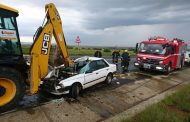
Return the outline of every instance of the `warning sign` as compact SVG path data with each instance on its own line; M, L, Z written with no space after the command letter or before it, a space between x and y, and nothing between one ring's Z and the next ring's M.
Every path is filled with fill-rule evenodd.
M75 41L75 43L79 43L77 44L81 43L80 38L78 35Z
M16 40L17 39L16 32L15 30L10 30L0 29L0 39L3 40Z

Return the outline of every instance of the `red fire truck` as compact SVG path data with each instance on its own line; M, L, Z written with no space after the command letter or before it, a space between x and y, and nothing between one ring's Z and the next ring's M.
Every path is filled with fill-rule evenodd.
M187 43L182 40L175 38L173 40L169 41L165 38L161 37L155 37L151 38L146 41L141 42L137 47L138 52L135 63L133 64L141 70L147 69L152 70L156 70L161 71L167 74L169 74L171 71L179 68L179 69L183 67L184 63L185 54L187 46Z

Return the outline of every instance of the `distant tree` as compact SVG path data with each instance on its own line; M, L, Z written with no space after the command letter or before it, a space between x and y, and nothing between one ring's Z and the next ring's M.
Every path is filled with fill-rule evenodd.
M101 48L92 48L95 50L101 50Z
M135 51L135 48L130 48L127 50L131 51Z
M103 49L104 52L111 52L111 50L107 48Z
M71 46L67 45L68 50L69 49L73 49L73 46Z
M74 47L74 50L78 50L78 47Z

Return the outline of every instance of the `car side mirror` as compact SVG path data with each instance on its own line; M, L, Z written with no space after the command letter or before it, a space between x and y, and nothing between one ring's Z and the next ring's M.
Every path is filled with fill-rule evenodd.
M91 73L93 72L90 70L89 70L85 72L86 74Z

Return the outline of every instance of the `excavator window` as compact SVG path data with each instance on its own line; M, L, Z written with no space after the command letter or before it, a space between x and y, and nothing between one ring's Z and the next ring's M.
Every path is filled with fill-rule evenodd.
M5 29L14 30L15 30L14 19L13 17L8 17L10 18L4 18L4 21Z
M2 20L0 18L0 28L3 28L2 24Z
M18 32L16 22L16 17L12 16L8 16L8 15L5 16L0 14L0 55L22 55L21 50L20 42L18 36Z

